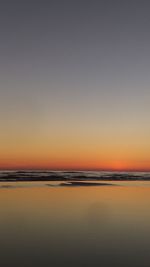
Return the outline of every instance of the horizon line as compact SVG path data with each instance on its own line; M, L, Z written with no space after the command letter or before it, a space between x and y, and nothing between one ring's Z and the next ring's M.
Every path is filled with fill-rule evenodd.
M100 169L92 168L94 169L90 168L86 169L87 168L53 168L55 169L51 168L37 168L33 167L33 168L28 167L30 168L25 167L11 168L6 168L0 167L0 171L52 171L56 172L58 171L62 172L64 171L69 172L73 171L71 172L87 172L85 171L90 172L90 171L93 172L150 172L150 169Z

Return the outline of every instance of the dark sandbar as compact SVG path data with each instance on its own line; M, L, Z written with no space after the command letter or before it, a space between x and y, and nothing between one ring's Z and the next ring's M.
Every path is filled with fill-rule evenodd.
M101 183L87 182L73 181L69 182L64 182L57 185L47 184L47 186L66 186L64 187L68 186L66 187L79 186L107 186L111 185L111 186L114 184L106 183Z

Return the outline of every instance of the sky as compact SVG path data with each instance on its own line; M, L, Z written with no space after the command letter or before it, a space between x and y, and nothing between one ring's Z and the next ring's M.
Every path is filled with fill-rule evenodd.
M150 2L146 0L129 0L123 1L113 0L56 0L46 1L22 0L6 1L2 0L0 6L0 169L7 169L23 168L46 169L127 170L150 170L150 24Z

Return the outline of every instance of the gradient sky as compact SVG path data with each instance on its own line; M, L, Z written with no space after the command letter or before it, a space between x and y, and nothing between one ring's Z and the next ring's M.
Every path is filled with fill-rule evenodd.
M62 169L91 169L134 170L150 170L150 0L128 0L124 1L114 0L90 0L67 0L35 1L31 0L17 1L1 1L0 10L0 168L39 168Z

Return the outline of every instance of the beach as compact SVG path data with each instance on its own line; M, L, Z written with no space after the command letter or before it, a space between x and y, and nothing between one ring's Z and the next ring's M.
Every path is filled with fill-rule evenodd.
M0 246L1 256L0 260L1 266L46 266L59 267L101 266L105 267L109 266L148 267L150 259L149 249L150 243L150 214L149 210L150 202L150 181L123 182L99 183L99 186L91 181L87 184L81 181L70 186L61 183L57 181L43 182L29 182L1 182L0 193L0 212L1 216L0 225Z

